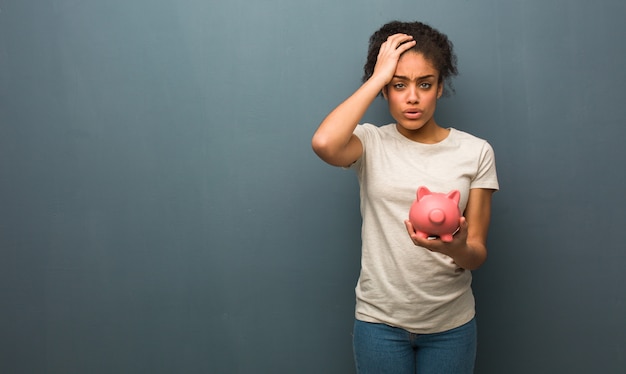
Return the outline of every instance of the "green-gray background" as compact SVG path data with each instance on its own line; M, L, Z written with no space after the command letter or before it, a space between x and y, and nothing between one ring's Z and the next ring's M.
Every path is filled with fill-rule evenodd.
M359 266L358 188L353 173L323 164L310 150L310 137L324 116L359 85L369 34L391 19L426 21L448 34L456 46L461 74L455 82L457 94L441 102L437 121L488 139L496 150L501 191L495 194L487 264L474 274L480 332L477 373L626 373L626 256L624 240L626 221L626 42L626 1L540 0L511 1L485 0L378 1L372 0L229 0L0 0L0 373L352 373L351 338L355 284ZM365 120L381 124L389 120L382 99L368 111Z

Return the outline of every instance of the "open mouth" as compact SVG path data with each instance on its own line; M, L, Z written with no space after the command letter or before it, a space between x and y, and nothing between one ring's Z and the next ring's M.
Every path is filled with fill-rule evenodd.
M408 110L403 112L406 118L413 119L417 119L421 117L422 116L422 112L418 110Z

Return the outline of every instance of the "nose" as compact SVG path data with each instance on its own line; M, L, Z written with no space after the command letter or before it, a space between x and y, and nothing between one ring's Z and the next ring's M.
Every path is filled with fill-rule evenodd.
M417 103L419 102L419 98L418 91L417 87L410 87L408 91L407 102L412 103Z

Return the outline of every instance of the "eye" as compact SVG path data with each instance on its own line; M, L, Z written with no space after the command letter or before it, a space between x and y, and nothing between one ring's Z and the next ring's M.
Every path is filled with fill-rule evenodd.
M396 83L393 85L394 89L398 89L397 90L405 88L405 84L403 83Z
M428 89L432 87L432 84L427 82L424 82L420 84L420 88L424 89Z

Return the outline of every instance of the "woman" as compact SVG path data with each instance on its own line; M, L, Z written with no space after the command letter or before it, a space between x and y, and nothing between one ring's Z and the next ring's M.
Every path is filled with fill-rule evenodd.
M371 36L363 85L325 118L313 136L312 145L317 155L328 164L354 169L358 175L361 192L362 236L362 266L356 290L356 306L353 344L358 373L473 373L476 348L476 331L474 299L471 289L471 272L482 265L487 255L486 242L490 216L492 194L498 187L493 150L486 141L456 129L439 126L434 117L437 101L444 94L444 87L457 72L456 59L451 43L445 35L424 23L395 21L385 25ZM418 236L407 217L418 186L424 185L432 191L445 192L455 189L461 192L459 206L463 214L452 242L444 242L437 238L424 239ZM396 123L379 127L369 124L358 125L370 104L381 92Z

